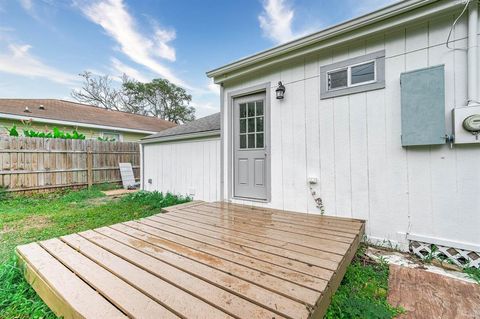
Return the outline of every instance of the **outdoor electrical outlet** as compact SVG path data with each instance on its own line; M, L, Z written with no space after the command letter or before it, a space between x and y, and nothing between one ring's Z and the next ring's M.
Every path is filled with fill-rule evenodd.
M310 177L307 179L308 183L314 185L312 184L317 184L318 182L318 178L314 177Z

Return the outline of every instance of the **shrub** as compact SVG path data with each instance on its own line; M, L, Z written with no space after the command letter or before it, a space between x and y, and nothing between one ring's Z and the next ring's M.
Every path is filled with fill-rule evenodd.
M14 125L10 128L9 128L5 126L5 128L8 132L10 137L11 136L18 137L19 135L18 131L17 130L16 125Z
M145 191L138 191L140 192L132 193L122 199L125 201L134 201L142 205L149 206L155 209L161 208L174 205L188 202L192 200L190 197L186 196L172 195L174 194L168 193L164 194L160 192L156 191L151 192Z

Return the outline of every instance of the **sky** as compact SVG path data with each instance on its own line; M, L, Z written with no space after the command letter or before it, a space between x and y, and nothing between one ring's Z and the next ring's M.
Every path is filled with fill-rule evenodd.
M109 75L114 79L113 84L124 74L143 82L158 78L165 78L185 88L192 95L197 117L205 116L219 111L219 88L205 75L207 71L305 35L369 12L394 2L393 0L185 0L0 0L0 98L55 98L71 100L71 90L80 88L82 82L78 74L88 70L97 75Z

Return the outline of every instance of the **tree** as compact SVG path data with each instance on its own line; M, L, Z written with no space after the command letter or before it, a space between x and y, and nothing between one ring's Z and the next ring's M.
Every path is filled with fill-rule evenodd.
M112 85L112 81L109 75L94 77L90 71L86 71L78 75L83 77L83 81L82 88L79 90L73 89L71 93L73 98L82 103L90 104L98 107L102 107L107 109L122 110L123 103L122 98L122 91L115 89Z
M179 87L165 79L155 79L147 83L143 83L136 81L128 81L123 83L123 90L125 95L132 101L132 105L137 106L149 115L159 117L177 123L182 123L194 120L195 109L189 105L193 97L187 93L185 89Z
M95 77L87 71L79 75L84 78L84 82L80 90L72 90L71 94L73 98L80 102L89 104L104 108L124 111L132 113L157 117L177 123L184 123L195 119L195 109L190 104L192 97L182 88L165 79L155 79L150 82L144 83L135 80L123 75L121 87L115 88L111 79L108 75Z

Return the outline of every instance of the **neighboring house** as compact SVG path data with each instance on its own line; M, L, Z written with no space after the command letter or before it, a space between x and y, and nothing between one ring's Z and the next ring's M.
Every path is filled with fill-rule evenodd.
M220 200L220 112L179 126L177 126L142 139L141 143L142 165L141 181L144 190L155 190L185 195L209 201Z
M446 0L410 0L397 3L374 12L226 65L207 73L221 88L222 139L220 191L223 200L253 205L318 214L321 210L317 202L322 201L325 214L366 219L369 240L426 253L433 243L440 249L455 248L444 254L469 262L480 257L480 141L477 137L480 119L474 117L462 125L467 116L479 114L478 1L470 1L470 7L453 27L454 22L464 8L466 1ZM285 88L284 99L276 99L279 80Z
M31 129L39 131L51 131L55 126L61 130L70 132L75 129L89 138L106 137L115 139L117 141L137 141L144 137L175 126L176 124L162 119L118 111L109 110L93 106L69 101L52 99L0 99L0 136L8 134L6 128L10 128L15 124L21 136L23 129Z

